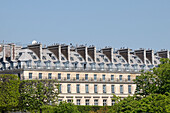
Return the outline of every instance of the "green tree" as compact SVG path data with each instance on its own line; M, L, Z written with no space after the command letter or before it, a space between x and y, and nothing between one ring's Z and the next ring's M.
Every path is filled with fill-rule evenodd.
M55 113L80 113L77 108L77 106L76 106L72 103L62 102L61 101L59 105L55 107Z
M143 71L140 77L139 75L135 81L136 85L137 85L136 90L136 95L138 95L146 97L148 95L157 93L155 94L165 94L166 92L170 92L170 59L161 59L160 61L161 63L157 66L159 67L154 68L152 72L148 72L150 71L144 73Z
M50 105L55 103L56 101L57 103L58 95L58 83L54 80L23 80L25 81L21 81L20 88L20 104L19 106L21 110L26 110L30 111L39 110L41 113L42 111L42 107L45 105Z
M20 95L19 90L19 85L20 81L18 77L16 75L8 74L3 74L1 75L0 76L0 108L1 112L7 111L12 109L16 107L18 105L19 101L18 99Z

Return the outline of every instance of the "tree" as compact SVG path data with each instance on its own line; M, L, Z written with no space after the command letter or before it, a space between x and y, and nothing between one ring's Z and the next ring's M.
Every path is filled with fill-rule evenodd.
M19 85L20 81L18 77L16 75L8 74L3 74L1 75L0 76L0 108L1 112L7 111L12 109L16 107L18 105L19 101L18 99L20 95L19 90Z
M62 102L61 101L59 105L55 107L55 113L80 113L77 108L77 106L76 106L72 103Z
M160 62L162 63L157 66L159 67L154 68L152 72L142 72L142 74L136 78L138 79L135 80L136 86L137 84L136 91L136 95L140 95L146 97L148 95L157 93L155 94L165 94L166 92L170 92L170 59L161 59Z
M27 110L29 111L40 110L41 113L42 111L42 107L45 105L50 105L55 103L56 101L57 103L58 95L58 83L54 80L23 80L25 81L21 81L20 88L20 95L21 93L20 100L20 105L19 105L21 110Z

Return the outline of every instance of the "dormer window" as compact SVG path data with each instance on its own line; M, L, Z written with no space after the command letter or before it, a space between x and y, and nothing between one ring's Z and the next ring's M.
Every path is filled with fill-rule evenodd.
M61 57L61 60L65 60L65 58L63 57Z
M95 59L99 62L100 62L100 59L99 58Z
M150 61L146 60L146 63L149 64L149 62Z
M72 57L69 58L71 59L69 60L74 61L74 58Z
M78 57L81 62L82 60L82 58L80 57Z
M52 60L56 60L54 56L51 57Z
M88 56L88 61L92 61L91 60Z
M157 63L154 59L154 64L158 64Z
M104 61L107 62L108 62L108 59L105 58Z
M46 60L46 57L44 56L41 58L44 60Z
M134 60L130 59L130 63L133 63L133 61Z
M116 58L115 60L114 58L114 62L117 62Z
M141 61L139 60L136 61L139 63L141 63Z

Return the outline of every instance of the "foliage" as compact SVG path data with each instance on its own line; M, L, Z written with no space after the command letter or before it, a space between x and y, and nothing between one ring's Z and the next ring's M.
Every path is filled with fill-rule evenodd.
M90 113L88 112L92 113L95 113L103 110L104 108L105 110L111 108L111 106L77 106L77 107L79 111L79 112L84 113Z
M167 94L152 94L146 97L141 99L142 100L138 100L135 96L130 96L126 98L125 98L119 102L114 105L112 109L109 110L109 112L115 112L124 113L128 113L145 112L150 112L148 113L157 112L166 113L170 112L170 93L165 93Z
M4 110L1 112L5 111L10 110L18 105L19 102L18 99L20 95L19 92L19 84L20 82L19 78L15 75L9 74L3 74L1 75L0 76L0 110Z
M77 108L77 106L72 103L68 103L64 101L62 103L61 101L59 105L55 107L55 113L80 113Z
M19 101L20 99L20 103L19 106L21 110L26 110L31 111L36 110L40 110L40 113L44 105L49 105L56 102L57 100L58 95L57 86L57 82L54 80L22 80L20 86L20 96L21 94Z
M137 84L136 91L136 95L139 95L143 97L143 96L146 97L148 95L156 93L157 94L165 94L165 92L170 92L170 59L161 59L161 64L158 65L158 67L153 69L153 72L142 72L142 74L136 78L138 79L135 80L136 86Z

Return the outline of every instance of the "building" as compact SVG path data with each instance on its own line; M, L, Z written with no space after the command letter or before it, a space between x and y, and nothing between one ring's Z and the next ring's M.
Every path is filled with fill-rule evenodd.
M160 58L169 58L169 50L162 50L156 53L152 50L141 49L132 51L131 49L127 48L123 48L116 50L110 47L107 47L100 50L96 50L96 47L92 46L88 47L82 45L76 47L68 45L61 44L56 44L46 47L42 47L42 44L34 42L33 44L26 47L21 47L14 44L0 44L0 74L17 74L21 80L42 79L56 79L60 84L60 88L59 101L65 101L69 102L73 100L73 103L77 105L101 105L99 106L107 105L111 105L115 103L112 99L113 95L114 94L123 98L134 94L136 86L133 82L133 79L136 79L136 76L139 76L141 70L149 70L154 67L158 66Z

